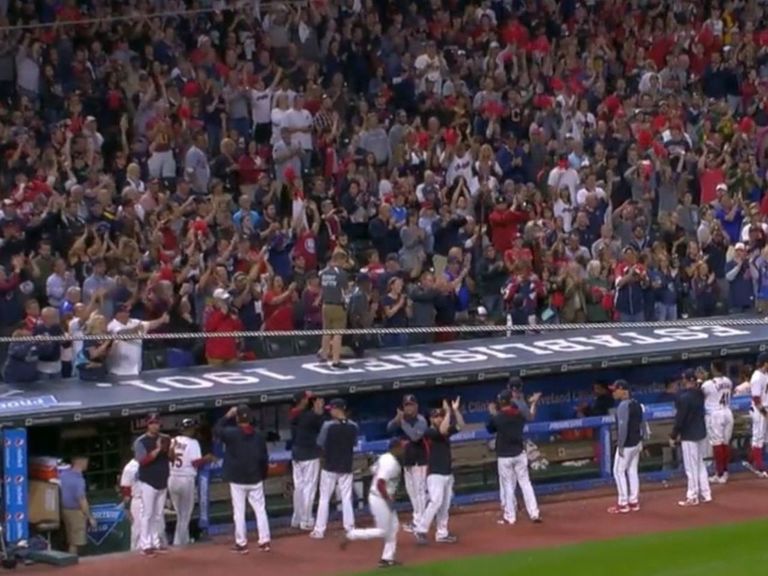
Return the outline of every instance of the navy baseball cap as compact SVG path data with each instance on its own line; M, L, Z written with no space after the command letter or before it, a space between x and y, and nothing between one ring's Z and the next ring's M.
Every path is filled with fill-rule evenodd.
M184 429L190 429L195 427L195 423L193 419L191 418L184 418L181 423L181 428Z
M252 414L251 410L247 404L241 404L237 406L236 419L242 422L249 421L252 419Z
M328 403L329 408L332 409L346 410L347 406L345 401L343 399L339 398L335 398Z
M160 424L160 418L159 414L155 413L150 413L147 417L146 421L147 425L154 424Z
M404 406L411 404L409 405L416 405L418 404L418 400L416 399L415 395L411 394L407 394L403 397L402 404Z
M512 392L509 390L503 390L498 394L497 399L497 401L501 403L510 403L512 400Z
M686 380L695 380L696 378L696 371L693 369L688 368L684 371L681 376L681 379Z
M430 412L430 417L435 417L444 416L445 414L444 410L441 408L433 408Z
M515 390L519 390L523 388L523 382L520 377L515 376L513 376L509 378L508 384L508 388L511 389Z
M629 388L629 384L626 380L622 379L618 379L608 388L612 391L621 390L628 390Z
M768 363L768 352L763 352L758 355L757 359L757 363L758 365L762 365Z

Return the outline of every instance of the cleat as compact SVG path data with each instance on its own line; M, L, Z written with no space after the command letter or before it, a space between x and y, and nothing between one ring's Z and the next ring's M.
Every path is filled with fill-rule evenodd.
M415 533L416 531L415 525L411 523L406 524L402 525L402 530L407 533Z
M503 518L501 518L497 520L497 524L500 525L512 526L517 522L514 520L511 521Z
M630 506L626 505L615 505L617 506L612 506L607 509L607 512L612 515L627 514L631 512Z
M259 549L262 552L270 552L271 550L271 544L270 542L266 542L258 545Z
M324 539L324 534L313 530L309 535L309 537L316 540L320 540Z
M543 523L542 517L538 516L531 519L531 521L535 524L539 524Z
M417 545L421 546L425 546L429 544L429 541L426 534L422 533L415 532L414 534L416 541Z
M380 568L389 568L399 566L401 565L401 563L397 561L393 560L387 560L381 559L378 564L379 569Z
M449 534L448 535L441 537L436 538L436 543L441 544L452 544L457 542L458 540L456 536Z
M141 555L145 557L152 558L156 557L156 551L153 549L144 549L146 550L141 550Z
M694 507L699 505L699 500L697 499L685 499L687 500L678 501L678 506L683 507Z
M633 512L638 512L640 511L640 507L639 503L630 503L629 506L630 511Z
M235 544L231 549L232 552L235 553L242 555L247 555L249 552L247 545L239 545Z

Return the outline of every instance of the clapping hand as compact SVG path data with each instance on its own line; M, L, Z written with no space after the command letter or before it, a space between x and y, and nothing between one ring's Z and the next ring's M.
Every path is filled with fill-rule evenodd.
M460 397L456 397L456 399L451 403L451 407L454 412L455 412L459 411L460 407Z
M490 402L488 405L488 411L491 416L495 416L498 412L498 410L497 406L495 402Z

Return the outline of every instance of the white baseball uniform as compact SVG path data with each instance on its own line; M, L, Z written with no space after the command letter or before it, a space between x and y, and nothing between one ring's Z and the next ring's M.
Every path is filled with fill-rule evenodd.
M766 440L766 434L768 431L768 421L755 404L754 399L751 411L752 427L752 440L751 444L753 448L763 448ZM750 382L752 399L760 397L763 407L768 407L768 374L758 369L753 372Z
M183 546L189 544L190 540L189 531L189 526L195 503L195 482L197 474L197 466L202 457L200 445L196 439L181 435L173 439L171 443L171 452L173 459L170 464L170 474L168 486L168 493L177 515L176 527L173 544L175 546Z
M705 407L707 431L708 438L712 446L726 445L730 444L733 432L734 420L731 408L731 400L733 385L729 378L722 376L717 376L704 382L701 387L705 400Z
M135 551L139 549L140 533L140 521L142 510L138 478L139 462L132 458L123 468L120 481L120 486L121 490L126 496L130 495L130 504L129 508L131 525L131 539L130 550Z
M386 483L386 494L392 499L397 489L401 472L401 467L396 457L389 452L380 456L373 468L373 479L368 498L369 507L375 522L375 528L360 529L356 528L347 532L347 539L355 540L385 539L382 555L382 560L393 561L395 557L399 524L397 514L379 490L379 484L382 479Z

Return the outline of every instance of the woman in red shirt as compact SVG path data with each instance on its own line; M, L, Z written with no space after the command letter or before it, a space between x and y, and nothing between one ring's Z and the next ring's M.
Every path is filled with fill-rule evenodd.
M269 287L262 299L264 323L263 330L267 331L290 330L294 330L294 306L297 299L296 288L295 283L291 283L286 290L283 278L279 276L274 276Z
M213 301L206 318L204 328L206 333L216 333L238 331L243 330L243 325L237 315L235 309L231 307L231 296L224 288L217 288L213 294ZM219 365L232 362L238 359L239 351L237 338L207 338L205 342L205 353L209 365Z

